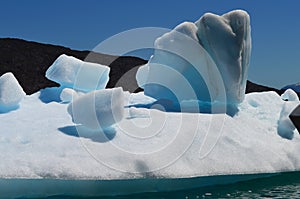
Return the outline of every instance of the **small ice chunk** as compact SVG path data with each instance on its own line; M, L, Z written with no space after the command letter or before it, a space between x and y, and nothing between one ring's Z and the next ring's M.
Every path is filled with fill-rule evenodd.
M128 96L128 101L127 105L146 105L153 104L156 100L155 99L148 96L143 93L145 92L140 92L138 93L131 93L129 97Z
M83 94L79 92L77 92L74 90L70 88L64 88L61 93L60 96L61 101L64 103L68 103L79 97L79 96Z
M50 66L46 72L46 77L49 79L58 83L62 86L76 89L81 91L88 92L95 90L104 89L109 81L109 77L110 67L99 64L84 62L74 57L63 54L57 58L55 62Z
M74 100L68 107L68 112L72 117L73 123L81 124L91 129L100 129L100 128L104 129L109 127L122 120L124 116L124 94L123 90L120 86L119 88L100 90L94 91L83 95Z
M12 73L8 72L10 73L6 73L0 77L0 112L5 112L10 110L16 108L21 101L25 96L26 94L23 90L21 86L19 84L17 80Z
M141 108L130 107L129 110L129 117L132 118L150 118L150 111L149 109Z
M290 89L287 89L281 96L282 99L288 101L299 101L298 95L296 94L294 90Z
M278 123L278 133L281 137L289 139L292 139L294 134L295 127L291 120L290 120L289 116L292 112L299 104L299 102L285 102L281 111L280 116Z

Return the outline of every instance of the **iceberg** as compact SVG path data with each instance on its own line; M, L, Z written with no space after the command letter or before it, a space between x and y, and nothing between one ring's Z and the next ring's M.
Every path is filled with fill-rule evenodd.
M123 89L121 87L117 88L109 89L94 91L86 94L79 97L72 102L68 107L68 112L72 117L73 123L81 124L91 129L105 129L109 127L122 120L124 115L124 96Z
M0 78L0 113L8 112L9 111L17 108L19 104L23 99L26 95L22 88L19 84L17 80L11 72L3 74Z
M197 100L211 102L219 102L229 104L237 104L243 101L245 94L246 83L251 51L250 16L244 11L238 10L219 16L208 13L203 16L195 23L189 22L185 22L177 26L174 30L165 34L156 40L154 45L155 51L147 64L139 68L136 77L139 86L144 88L145 94L156 99L166 99L178 104L185 100Z
M44 94L48 97L61 91L60 98L65 104L58 101L44 102L40 91L23 99L22 108L14 112L0 115L1 134L0 139L0 157L2 161L0 165L0 196L5 197L48 197L60 195L83 196L102 196L161 191L171 191L231 183L289 172L300 171L300 138L288 116L299 116L298 111L290 113L300 102L294 99L292 93L288 92L281 97L274 92L244 94L251 47L249 16L245 11L234 11L221 16L206 14L195 23L185 22L156 40L155 44L157 48L148 63L140 68L136 77L140 86L144 88L145 92L132 94L125 92L121 88L103 89L108 81L109 68L80 61L65 55L60 56L47 71L47 77L61 84L61 88L49 89ZM0 91L8 91L0 99L7 99L10 105L18 104L25 94L11 74L0 77ZM198 107L220 105L231 104L237 106L239 113L234 115L193 113ZM162 105L173 106L176 104L191 112L166 112ZM78 91L88 92L81 95ZM282 98L291 100L285 102Z
M109 81L109 77L110 67L99 64L94 63L84 62L74 57L63 54L59 56L51 66L50 66L46 72L46 77L50 80L54 81L58 83L63 87L73 88L74 89L85 92L89 92L95 90L104 89Z

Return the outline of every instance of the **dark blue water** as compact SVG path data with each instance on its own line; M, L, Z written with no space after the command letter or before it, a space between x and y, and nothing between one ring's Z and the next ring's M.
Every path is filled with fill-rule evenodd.
M288 173L277 176L248 181L229 185L215 186L190 190L187 190L172 192L144 193L124 196L104 197L82 197L62 196L58 196L48 197L48 199L59 199L63 198L72 199L94 199L98 198L103 199L164 199L187 199L210 198L300 198L300 173L299 172L295 173Z

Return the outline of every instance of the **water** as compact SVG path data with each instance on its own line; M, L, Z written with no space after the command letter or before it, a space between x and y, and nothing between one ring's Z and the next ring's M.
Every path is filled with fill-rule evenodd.
M254 180L229 185L215 186L190 190L186 190L174 192L169 192L147 193L130 195L126 196L104 197L74 197L58 196L48 197L48 199L59 199L63 198L72 199L97 199L95 198L104 199L189 199L208 198L206 199L215 198L300 198L300 172L295 173L288 173L273 177Z

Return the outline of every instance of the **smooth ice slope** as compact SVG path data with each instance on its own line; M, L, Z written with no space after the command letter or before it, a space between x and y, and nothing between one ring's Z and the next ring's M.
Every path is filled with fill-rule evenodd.
M91 129L104 129L109 127L122 120L124 115L124 95L123 91L121 87L117 88L109 89L94 91L89 93L81 96L74 100L68 107L68 112L72 117L74 123L81 124Z
M94 63L84 62L74 57L65 55L63 54L57 58L55 62L50 66L46 72L46 77L49 79L58 83L63 87L67 87L82 91L87 92L95 90L104 89L109 81L109 76L110 68L106 66Z
M159 38L155 42L155 51L149 62L138 70L136 78L140 87L144 88L145 94L157 99L167 99L179 104L182 100L198 100L212 102L217 101L232 104L240 103L244 99L251 49L250 21L250 17L245 11L237 10L218 16L210 13L206 14L195 23L185 22L177 26L175 29Z
M26 95L22 88L19 84L17 80L12 73L8 72L10 73L6 73L0 77L0 112L4 112L17 108L19 104L25 96Z

